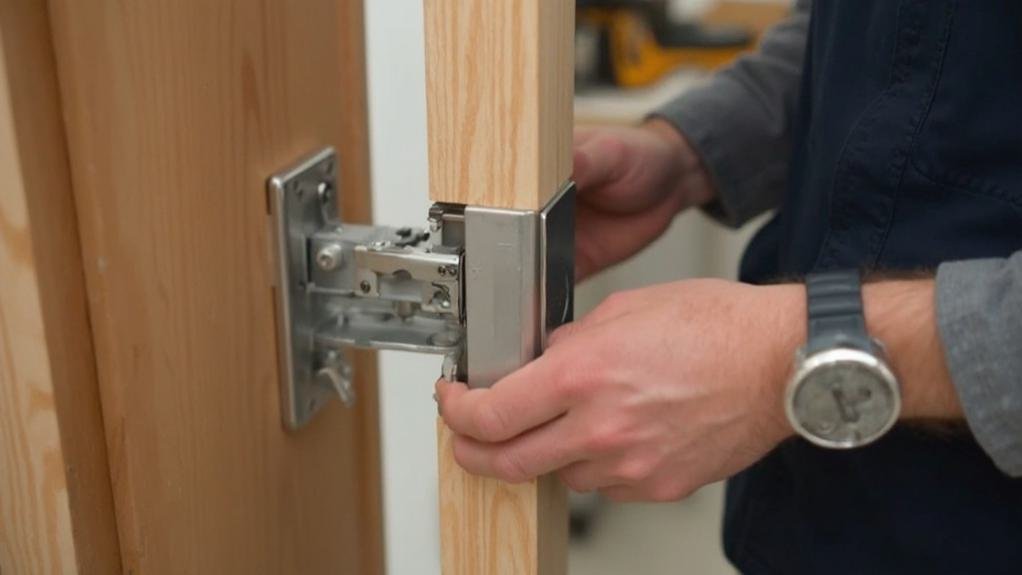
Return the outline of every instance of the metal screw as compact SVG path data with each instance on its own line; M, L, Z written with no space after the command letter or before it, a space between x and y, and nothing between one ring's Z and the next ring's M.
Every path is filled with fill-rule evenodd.
M320 201L325 204L329 202L332 196L332 187L330 183L326 181L323 181L318 184L317 188L317 192L319 196Z
M439 266L437 270L438 274L443 277L447 275L447 268L444 266Z
M432 304L436 305L445 310L450 309L451 303L449 296L445 293L441 291L438 291L434 293L432 300Z
M339 267L343 260L343 249L339 244L331 243L322 247L316 255L315 260L318 267L324 271L333 271Z
M363 280L360 284L360 290L364 293L369 293L371 290L371 285L367 280Z

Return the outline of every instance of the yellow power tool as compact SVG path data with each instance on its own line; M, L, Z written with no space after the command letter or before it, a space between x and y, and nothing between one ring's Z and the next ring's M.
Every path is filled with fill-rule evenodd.
M681 66L712 70L729 62L754 41L754 33L740 26L712 26L695 22L671 22L666 0L578 0L576 34L576 75L581 83L608 82L623 87L642 87L653 83Z

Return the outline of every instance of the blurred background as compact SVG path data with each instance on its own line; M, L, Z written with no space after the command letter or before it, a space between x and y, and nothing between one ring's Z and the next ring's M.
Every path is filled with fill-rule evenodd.
M629 0L580 0L576 44L577 74L576 123L591 125L634 124L652 109L695 85L713 69L753 47L762 30L785 16L791 3L786 0ZM398 225L422 226L428 207L424 51L422 0L374 0L365 2L367 41L374 219ZM435 416L431 387L440 370L439 358L384 351L381 355L380 392L384 474L384 499L388 573L392 575L440 575L436 501ZM733 574L720 549L720 517L724 487L713 484L680 503L614 505L590 496L573 498L574 525L570 559L570 575ZM578 288L576 316L586 313L613 291L693 277L734 278L742 247L756 228L758 221L737 232L724 229L697 212L682 214L662 238L642 254L588 281Z

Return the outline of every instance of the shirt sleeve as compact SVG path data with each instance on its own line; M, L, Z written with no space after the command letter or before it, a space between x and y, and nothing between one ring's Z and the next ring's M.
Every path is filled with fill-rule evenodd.
M759 214L777 206L785 193L792 147L792 119L797 107L810 19L811 0L798 0L791 16L765 33L758 50L739 58L734 64L715 74L703 85L686 93L651 114L670 122L684 134L700 155L716 185L719 198L706 209L711 215L730 226L737 227Z
M942 264L937 273L937 321L948 367L968 424L979 443L1003 472L1014 477L1022 477L1022 250L1008 259L974 260Z

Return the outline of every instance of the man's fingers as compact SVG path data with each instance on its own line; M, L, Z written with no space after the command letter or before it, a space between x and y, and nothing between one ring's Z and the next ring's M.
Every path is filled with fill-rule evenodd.
M584 192L609 183L619 178L624 161L625 150L621 141L615 138L595 135L574 148L574 172L573 177L580 191Z
M454 439L454 453L456 461L471 474L493 477L512 483L521 483L564 467L583 457L580 450L573 447L566 438L572 437L571 424L566 416L509 441L497 444L481 442L469 437L459 436Z
M522 433L556 418L568 409L567 397L560 382L555 379L553 361L549 356L543 356L496 383L493 387L486 389L468 389L464 384L439 382L437 386L437 395L442 416L449 427L457 433L485 442L499 442L508 440Z
M581 333L587 326L587 322L583 319L579 319L559 327L547 337L548 349L553 347Z
M570 489L578 493L585 493L589 492L612 485L612 482L607 479L602 472L601 465L593 461L580 461L559 470L558 475L562 482Z

